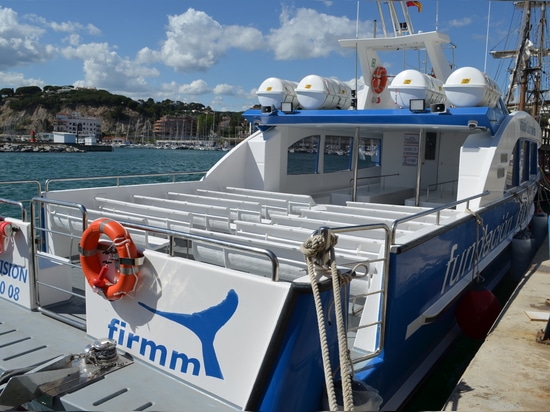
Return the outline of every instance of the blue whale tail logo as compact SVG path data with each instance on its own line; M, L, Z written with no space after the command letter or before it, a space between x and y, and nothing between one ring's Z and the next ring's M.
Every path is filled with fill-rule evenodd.
M203 360L205 369L205 375L213 377L223 379L223 375L221 371L214 347L214 340L217 333L227 322L234 314L238 305L238 294L231 288L223 301L216 305L199 312L189 314L185 314L161 311L150 307L143 303L138 301L139 305L151 312L177 323L189 329L201 340Z

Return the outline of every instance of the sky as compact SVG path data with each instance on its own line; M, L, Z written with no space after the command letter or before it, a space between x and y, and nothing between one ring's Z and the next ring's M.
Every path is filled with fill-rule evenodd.
M379 21L375 2L368 0L153 0L95 0L91 2L68 0L0 0L0 89L27 86L68 85L101 89L137 100L142 99L167 100L200 103L217 111L243 111L258 103L256 90L266 78L275 77L299 82L305 75L314 74L334 78L355 86L356 66L354 52L339 46L338 39L373 36L374 19ZM412 6L408 8L416 31L431 31L437 29L448 34L456 48L449 56L459 66L473 66L485 71L500 84L505 84L507 76L503 76L502 61L487 57L487 50L509 48L503 43L507 33L517 33L517 26L510 26L514 8L510 1L470 0L421 0L422 9ZM396 75L403 68L402 63L383 56L389 72ZM489 10L491 14L489 30L487 26Z

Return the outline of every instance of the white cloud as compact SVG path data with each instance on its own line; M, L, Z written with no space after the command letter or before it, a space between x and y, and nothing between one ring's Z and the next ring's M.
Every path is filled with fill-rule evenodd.
M191 8L181 15L170 16L166 34L167 38L162 45L158 55L152 54L148 51L143 51L146 56L156 56L166 65L182 72L204 71L220 61L230 47L249 51L261 48L263 43L261 32L253 28L242 26L223 26L205 13Z
M115 51L111 50L107 43L90 43L73 47L68 47L62 50L63 55L69 59L77 59L83 61L84 79L79 81L77 85L100 88L104 88L114 93L126 93L130 90L134 92L148 90L146 78L157 77L159 73L157 69L140 65L129 59L119 56Z
M209 88L207 84L204 80L199 79L195 80L189 84L184 84L177 87L178 92L184 95L191 95L196 96L211 93L211 89Z
M43 33L43 29L21 23L18 19L17 13L10 9L0 7L0 57L0 69L4 69L36 62L42 62L51 57L52 49L40 44L38 40Z
M470 25L473 21L473 19L469 17L465 17L461 19L453 19L448 22L448 26L454 28L458 28Z
M81 36L77 34L70 34L70 35L66 37L63 41L71 45L72 46L77 46L81 41Z
M239 87L233 85L225 84L219 84L214 87L213 92L214 94L219 95L236 96L240 96L244 95L244 94L243 90Z
M4 72L0 71L0 84L11 85L9 86L15 89L19 87L26 86L37 86L41 87L45 86L44 81L37 79L27 78L26 79L22 73L10 72Z
M300 8L295 11L284 9L280 17L280 28L271 31L271 34L267 36L269 44L275 54L275 58L279 60L304 59L328 56L332 52L343 52L337 40L343 38L350 38L355 36L355 22L345 17L337 17L318 12L312 9Z

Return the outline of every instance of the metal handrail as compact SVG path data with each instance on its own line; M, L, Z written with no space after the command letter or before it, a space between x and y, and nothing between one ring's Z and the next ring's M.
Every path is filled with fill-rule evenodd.
M383 180L383 187L385 184L385 178L388 177L399 176L399 173L395 173L391 174L380 175L370 176L366 176L357 178L358 181L361 180L377 179L382 178ZM350 178L349 183L350 187L353 187L353 183L355 179L356 178ZM369 189L369 184L367 181L367 192Z
M39 286L53 288L59 290L59 288L49 284L39 281L38 276L38 259L39 255L46 258L42 250L38 250L39 244L45 244L34 239L38 231L40 234L40 239L44 239L45 233L48 232L42 219L43 213L35 214L39 211L42 211L44 204L53 204L65 207L78 209L82 217L82 231L87 227L88 215L85 206L76 203L40 197L34 197L31 201L30 205L31 217L31 238L33 239L31 247L33 259L32 276L32 292L39 311L49 316L83 330L87 329L85 323L77 321L69 316L61 315L40 305L39 290ZM84 296L76 294L71 290L69 291L64 291L73 296L84 298ZM56 263L63 263L59 260L53 258ZM72 236L71 234L67 233L67 236Z
M41 185L40 181L36 180L20 180L16 181L0 181L0 185L22 184L30 184L28 183L36 184L37 186L37 194L40 195L41 193Z
M318 230L319 234L325 232L327 237L329 233L343 233L368 230L385 230L384 245L384 254L382 258L375 260L369 262L383 261L383 267L382 272L383 280L382 285L380 290L365 294L364 296L369 296L377 294L382 294L382 300L379 319L377 322L357 326L357 330L378 325L380 325L380 333L376 348L373 352L367 354L353 359L354 364L359 363L376 356L381 353L384 347L385 339L385 325L387 302L387 295L389 276L389 267L390 239L391 231L387 224L383 223L378 223L374 224L367 224L354 226L334 227L320 227Z
M8 204L12 205L17 206L21 209L21 220L24 222L28 221L27 220L27 212L22 202L1 198L0 199L0 203Z
M166 235L170 238L170 249L169 253L172 257L173 252L174 239L178 238L228 248L243 251L249 253L263 255L270 260L272 267L272 281L279 281L279 262L277 256L271 251L267 249L258 248L234 242L227 241L179 231L130 222L127 222L121 219L116 221L128 228Z
M187 175L206 174L208 171L191 171L189 172L179 172L157 173L144 174L122 175L116 176L112 175L96 176L88 176L65 178L54 178L46 180L45 185L45 192L48 192L50 184L58 182L81 181L106 180L112 179L116 179L116 187L120 186L120 179L136 178L157 177L172 176L172 182L175 183L177 176Z
M12 185L19 184L17 185L26 184L33 184L37 186L37 196L40 196L41 192L41 183L37 180L19 180L17 181L0 181L0 186L7 185ZM0 198L0 203L8 204L18 206L21 210L22 217L22 221L27 221L27 211L22 201L8 199L4 198Z
M270 250L250 246L179 231L119 220L118 222L128 228L166 235L170 240L169 254L173 257L175 240L177 238L228 248L266 257L271 263L272 272L271 280L275 282L279 281L279 262L277 256ZM57 286L41 282L38 278L38 257L47 258L56 263L69 265L80 269L80 264L69 263L55 256L49 256L37 249L40 242L32 241L32 251L34 262L32 270L32 292L39 311L51 317L81 329L86 329L85 324L77 321L72 318L55 312L41 306L38 294L38 285L60 290ZM77 203L39 197L34 197L31 201L31 232L34 237L37 232L42 232L41 237L47 232L56 233L46 228L44 222L37 216L37 212L47 205L55 205L69 208L78 209L82 217L82 232L88 227L88 214L85 206ZM62 290L70 295L83 298L83 296L67 290ZM71 233L61 233L73 237Z
M456 180L451 180L442 182L438 182L434 184L429 185L427 189L426 197L426 201L429 201L429 197L431 188L434 188L435 191L439 185L443 185L451 183L458 183L458 179L454 179Z
M396 235L397 227L399 224L419 218L425 216L436 213L436 225L439 225L440 221L440 212L463 203L467 203L466 207L469 208L469 203L470 201L490 194L490 191L485 191L481 193L473 196L472 196L437 207L402 218L393 221L391 227L391 244L394 244Z

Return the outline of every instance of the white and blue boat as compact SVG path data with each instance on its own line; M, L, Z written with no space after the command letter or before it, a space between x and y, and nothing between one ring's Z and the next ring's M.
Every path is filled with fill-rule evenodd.
M356 49L366 85L356 92L341 82L309 74L300 81L269 78L258 88L259 107L243 113L254 131L198 180L125 185L94 187L94 179L83 179L80 188L55 190L59 181L52 178L30 204L29 214L21 200L0 199L21 208L20 216L4 216L0 224L0 321L1 407L52 410L216 410L307 411L345 409L399 409L460 332L458 326L486 334L490 325L465 297L476 287L491 290L511 267L513 237L524 232L532 220L539 176L538 163L541 129L533 117L522 111L509 112L494 82L472 66L452 70L442 48L451 41L443 32L414 33L405 1L377 2L380 12L390 9L392 24L383 37L341 40L342 47ZM378 52L407 49L426 53L431 63L429 75L413 69L391 74Z

